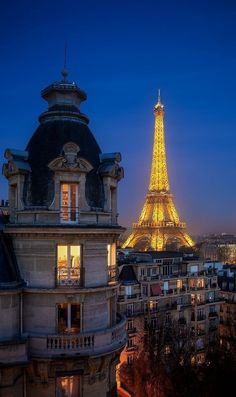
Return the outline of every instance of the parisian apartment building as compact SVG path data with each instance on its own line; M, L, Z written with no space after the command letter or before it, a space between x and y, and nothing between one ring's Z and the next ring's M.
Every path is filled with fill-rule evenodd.
M116 267L116 242L123 230L117 222L117 196L118 182L123 176L123 169L120 165L121 153L102 153L88 125L89 118L80 111L80 105L86 98L86 93L68 79L67 71L63 71L62 80L54 83L42 90L41 95L49 106L39 117L39 124L26 146L22 143L24 149L6 148L3 173L7 180L9 193L8 202L1 202L0 247L0 396L9 397L98 397L116 396L116 367L119 361L119 356L126 343L126 318L117 312L118 278Z
M204 362L206 348L210 340L214 340L219 333L220 313L224 304L224 297L221 293L218 283L218 270L223 268L223 264L219 262L205 261L199 260L195 255L185 255L179 252L157 252L153 251L147 252L131 252L125 255L121 250L119 257L119 276L121 284L118 297L118 311L127 317L128 342L121 356L122 365L131 365L137 355L143 348L143 338L149 326L154 330L160 326L160 318L167 324L171 322L174 327L183 326L189 330L196 349L191 363L199 365Z

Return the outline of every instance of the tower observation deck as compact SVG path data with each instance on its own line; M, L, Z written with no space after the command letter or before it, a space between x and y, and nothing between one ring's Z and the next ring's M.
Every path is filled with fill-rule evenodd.
M181 245L190 247L194 245L193 241L187 232L185 223L181 222L174 204L172 192L170 192L168 176L165 144L164 121L164 107L161 101L159 90L158 97L158 101L154 108L154 115L155 119L154 128L154 139L152 160L149 187L141 214L137 223L133 224L132 232L123 245L123 248L131 247L146 250L165 250L168 243L177 242Z

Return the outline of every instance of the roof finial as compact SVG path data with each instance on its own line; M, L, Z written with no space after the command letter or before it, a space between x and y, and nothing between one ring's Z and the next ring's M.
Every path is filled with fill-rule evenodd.
M64 66L61 72L63 77L63 82L65 82L66 84L67 80L68 73L67 66L67 43L65 43L64 54Z

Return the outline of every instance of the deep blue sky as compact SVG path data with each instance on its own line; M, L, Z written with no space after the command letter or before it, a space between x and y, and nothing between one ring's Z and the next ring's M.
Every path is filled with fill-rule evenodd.
M47 106L40 97L40 90L53 81L59 79L63 63L64 42L68 44L68 66L71 80L76 81L89 95L81 110L89 116L91 128L104 152L117 151L122 152L125 179L120 182L119 198L120 223L126 226L137 220L143 204L149 177L153 135L153 106L156 100L158 86L162 91L162 98L166 108L165 123L169 177L177 208L182 219L187 222L189 231L194 234L208 232L236 232L236 156L235 152L236 140L235 96L236 90L236 4L234 0L188 1L153 0L85 1L10 1L1 3L0 21L1 85L1 124L0 143L1 163L5 147L24 149L37 124L37 117ZM0 197L6 197L6 184L2 176Z

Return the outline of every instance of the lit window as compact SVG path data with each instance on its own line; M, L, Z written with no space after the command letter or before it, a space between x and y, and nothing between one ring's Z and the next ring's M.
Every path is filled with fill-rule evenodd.
M107 245L107 258L108 276L108 281L116 281L117 277L117 273L116 258L116 244L114 243Z
M57 281L59 285L63 285L70 286L68 285L76 286L80 284L80 275L81 253L81 245L75 246L63 245L59 245L57 248Z
M151 301L150 300L149 305L150 312L156 312L158 308L158 305L156 301Z
M108 244L107 247L107 265L110 266L115 266L116 264L116 244L114 243L110 244Z
M178 279L177 281L177 285L176 285L178 289L181 289L182 287L182 280Z
M129 297L132 296L132 286L125 286L125 295Z
M79 304L75 304L66 303L62 304L58 304L58 332L61 333L68 333L66 332L73 333L79 333L81 329L81 305Z
M197 279L197 288L204 288L204 279L199 279L201 278Z
M71 376L57 377L56 384L56 397L79 397L81 396L80 391L80 376L76 375L77 376Z
M61 186L61 222L68 223L73 223L78 221L78 184L74 183L62 183Z

